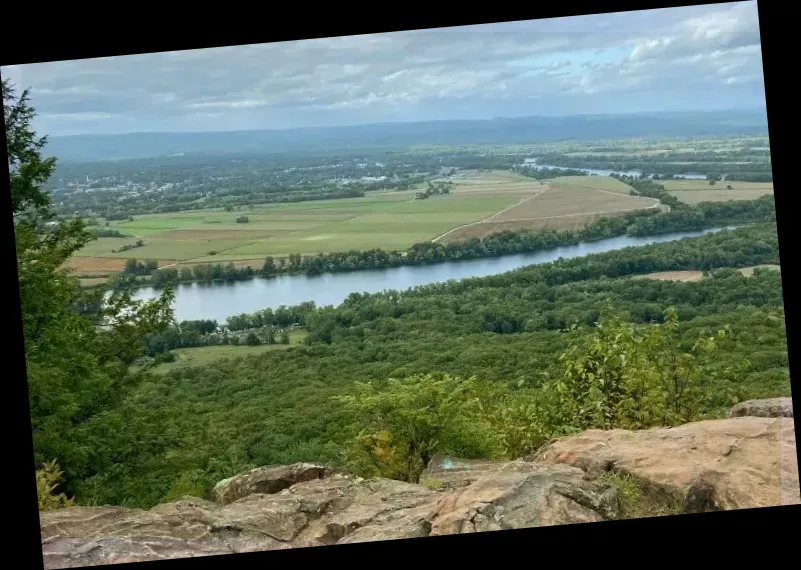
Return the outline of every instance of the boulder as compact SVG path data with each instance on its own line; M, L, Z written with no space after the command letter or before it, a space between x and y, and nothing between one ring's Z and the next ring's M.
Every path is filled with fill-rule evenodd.
M793 403L791 398L774 398L772 399L748 400L735 405L729 412L729 417L741 417L745 416L766 417L793 417Z
M558 439L545 446L528 459L541 466L564 464L579 468L595 476L610 470L630 475L672 496L682 503L685 511L731 509L797 504L801 502L793 418L740 417L731 419L703 421L672 428L660 428L634 432L622 430L590 430L577 435Z
M336 471L324 465L312 463L297 463L293 465L261 467L252 470L218 482L213 491L214 499L222 503L228 503L255 493L268 494L277 493L297 483L323 478L334 474Z
M423 486L387 479L362 479L357 477L343 479L343 483L337 490L337 495L328 502L321 516L300 533L300 538L328 544L425 536L428 532L428 521L433 514L440 493ZM300 498L306 497L310 500L325 494L326 481L296 485L289 490L288 494Z
M544 466L520 461L497 464L494 470L485 465L483 474L470 484L446 493L439 499L431 523L431 536L508 529L514 529L598 521L615 517L616 512L617 494L610 487L588 480L580 469L563 465Z

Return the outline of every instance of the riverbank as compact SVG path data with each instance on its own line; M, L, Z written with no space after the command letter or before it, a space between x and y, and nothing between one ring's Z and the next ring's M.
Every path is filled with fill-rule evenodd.
M230 316L250 313L267 308L291 307L312 301L317 306L338 306L352 294L377 293L390 290L400 291L432 284L498 275L528 266L547 263L562 259L582 258L589 255L701 236L731 228L707 228L694 232L679 232L647 237L621 236L565 245L557 245L534 252L504 255L492 258L445 261L415 267L404 266L391 268L316 275L287 275L226 283L203 283L181 284L176 287L174 305L176 317L179 321L208 319L223 322ZM155 299L160 293L160 289L152 287L138 290L134 297L139 300Z
M159 288L169 284L222 284L251 280L255 277L265 278L304 275L309 277L366 270L382 270L401 267L428 266L444 262L496 258L504 255L534 253L556 247L576 245L618 236L647 237L685 231L698 231L709 228L775 220L775 208L772 197L768 196L756 200L707 203L668 212L644 211L601 219L579 231L509 231L447 244L428 242L419 243L402 252L378 250L335 252L306 257L291 255L286 262L267 257L262 268L236 267L233 263L197 265L191 268L168 267L156 270L150 275L125 275L111 287L124 285L136 289L151 287Z

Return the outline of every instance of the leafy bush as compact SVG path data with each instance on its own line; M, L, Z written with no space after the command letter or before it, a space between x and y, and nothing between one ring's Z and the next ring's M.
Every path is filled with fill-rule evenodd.
M635 325L609 313L608 309L591 334L580 334L560 358L564 368L564 376L550 386L556 393L561 424L576 430L595 428L642 429L659 425L675 425L698 419L708 399L708 384L719 375L734 376L734 370L712 371L710 357L716 347L716 340L725 338L728 332L721 328L715 335L699 337L688 350L682 350L678 336L678 317L675 308L665 310L663 323L650 325Z
M61 481L61 476L63 473L55 461L51 461L43 464L41 468L36 471L36 479L39 511L45 511L72 506L73 501L64 494L55 492Z
M210 487L207 474L204 470L197 469L189 471L185 471L177 478L163 498L164 503L177 500L183 497L191 497L204 498L209 495Z
M472 378L466 380L448 375L437 376L427 374L389 380L382 388L370 383L356 383L353 395L335 397L355 419L360 429L348 458L350 467L359 472L417 483L423 471L436 453L449 453L463 457L496 456L501 450L498 438L493 432L484 412L483 399L491 392L490 385Z

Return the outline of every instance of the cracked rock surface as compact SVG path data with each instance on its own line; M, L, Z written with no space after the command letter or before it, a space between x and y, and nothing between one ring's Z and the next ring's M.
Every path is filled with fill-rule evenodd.
M572 465L592 475L609 470L626 473L665 491L684 503L685 510L692 511L703 505L712 509L735 509L801 503L793 418L736 417L731 419L703 421L672 428L660 428L634 432L619 430L590 430L574 436L559 439L541 448L530 460L541 465Z

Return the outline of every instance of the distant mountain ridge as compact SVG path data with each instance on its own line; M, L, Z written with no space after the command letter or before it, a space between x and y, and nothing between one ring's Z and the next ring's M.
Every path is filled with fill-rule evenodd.
M52 137L44 151L64 161L83 161L146 158L175 154L213 153L292 152L331 150L362 149L373 147L402 147L425 144L455 145L472 144L520 144L575 139L591 140L640 137L667 137L767 135L767 114L764 109L744 111L687 112L616 115L580 115L557 117L537 116L483 120L453 120L372 124L332 127L216 132L133 133L106 135L79 135Z

